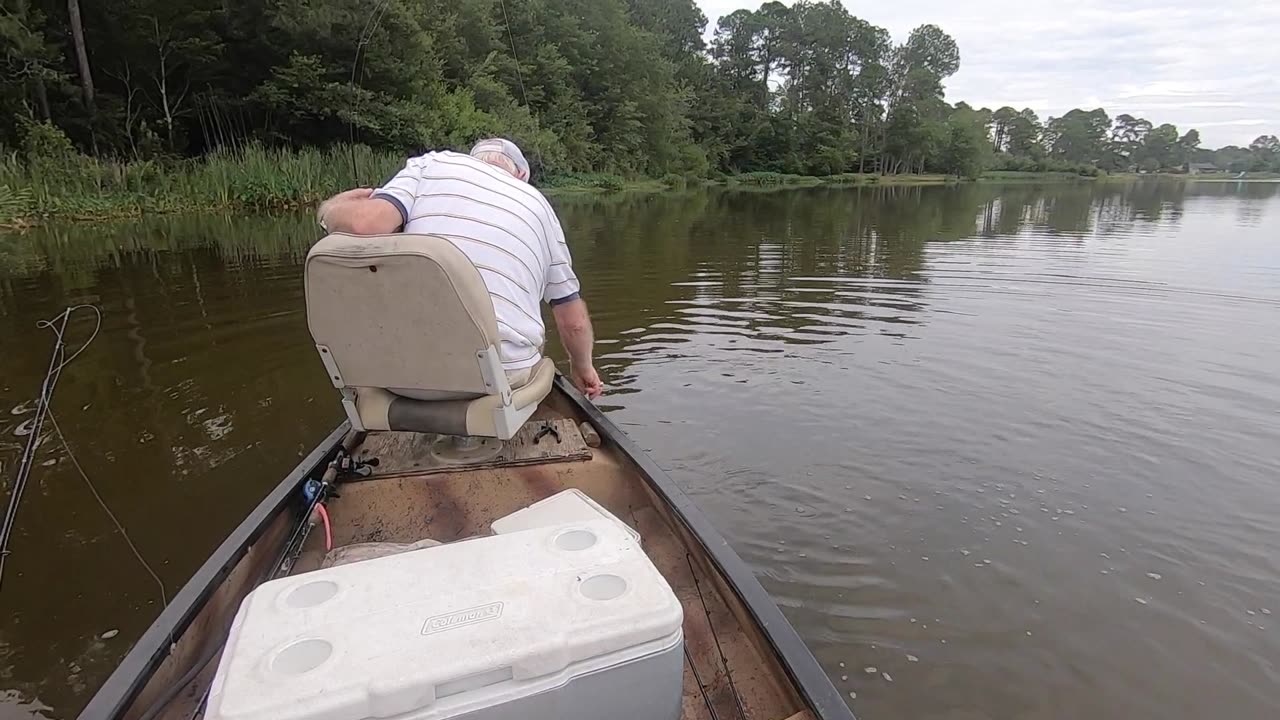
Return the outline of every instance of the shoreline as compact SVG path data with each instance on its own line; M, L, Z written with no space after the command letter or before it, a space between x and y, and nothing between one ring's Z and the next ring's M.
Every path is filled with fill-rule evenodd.
M1142 175L1126 173L1092 177L1063 172L988 171L976 179L934 174L877 175L852 173L830 176L812 176L762 172L745 173L714 179L687 179L678 176L626 180L618 176L599 174L580 174L562 178L554 178L538 187L547 197L601 196L625 193L660 193L707 187L721 187L742 190L769 190L810 187L853 188L888 186L943 186L976 183L1024 183L1133 182L1151 179L1204 183L1280 183L1280 177L1243 178L1190 176L1171 174ZM213 202L137 194L86 196L80 207L64 207L50 212L22 214L0 220L0 231L19 232L50 222L92 223L139 218L147 215L210 212L263 212L296 211L314 206L332 193L311 191L277 198L259 198L252 202L229 198Z
M315 206L338 190L325 189L275 197L258 195L252 200L239 199L233 193L226 193L220 198L207 200L135 193L115 193L81 196L70 201L60 197L59 206L45 212L17 213L10 217L0 217L0 231L19 232L50 222L92 223L131 219L150 215L207 212L270 212L303 210ZM722 187L747 190L826 186L833 187L873 187L879 185L909 186L955 184L968 181L941 175L906 175L888 176L850 174L834 176L807 176L762 172L737 175L716 179L687 179L680 176L627 180L615 175L583 173L553 178L536 186L548 198L610 195L624 193L650 193L673 192L702 187Z

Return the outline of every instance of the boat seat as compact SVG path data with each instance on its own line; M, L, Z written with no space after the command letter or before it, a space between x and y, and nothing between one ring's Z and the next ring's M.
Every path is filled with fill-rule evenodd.
M550 391L555 373L554 364L547 358L519 377L526 383L513 389L501 363L499 334L492 301L480 275L469 259L448 240L430 235L404 234L362 236L334 233L320 240L308 253L305 266L305 290L308 325L332 384L341 391L344 409L354 429L368 431L407 431L511 439Z

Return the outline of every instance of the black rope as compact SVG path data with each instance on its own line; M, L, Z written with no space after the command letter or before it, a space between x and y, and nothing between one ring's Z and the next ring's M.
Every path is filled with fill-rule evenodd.
M734 682L732 672L729 667L727 658L723 650L713 624L711 615L699 583L696 571L693 565L691 554L686 553L686 558L697 593L707 619L708 625L732 693L734 698L740 720L746 720L746 714L738 691Z
M708 695L706 686L701 679L700 675L689 651L686 645L684 649L684 655L689 666L699 687L700 693L708 710L712 720L718 720L718 715Z

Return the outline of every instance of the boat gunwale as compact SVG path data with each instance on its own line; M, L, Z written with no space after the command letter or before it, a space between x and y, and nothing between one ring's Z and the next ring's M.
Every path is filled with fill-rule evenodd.
M204 608L212 595L289 502L295 498L299 487L314 473L328 462L350 429L350 422L344 421L305 457L250 513L222 542L186 583L137 641L78 716L78 720L113 720L123 717L158 668L168 656L171 638L180 638Z

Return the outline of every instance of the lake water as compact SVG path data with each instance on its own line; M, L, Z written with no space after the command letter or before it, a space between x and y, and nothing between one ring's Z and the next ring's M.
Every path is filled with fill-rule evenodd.
M1280 184L1081 184L681 193L556 201L596 322L607 409L693 497L758 573L863 718L1275 719L1280 713ZM0 462L7 493L53 336L34 325L72 303L97 303L105 313L102 335L62 376L53 410L76 457L173 593L240 519L340 418L339 408L306 332L299 264L316 228L298 217L164 217L104 226L51 226L0 240ZM160 609L158 591L95 502L55 437L45 443L21 509L0 601L0 718L72 718ZM82 338L92 323L80 317L70 331Z

